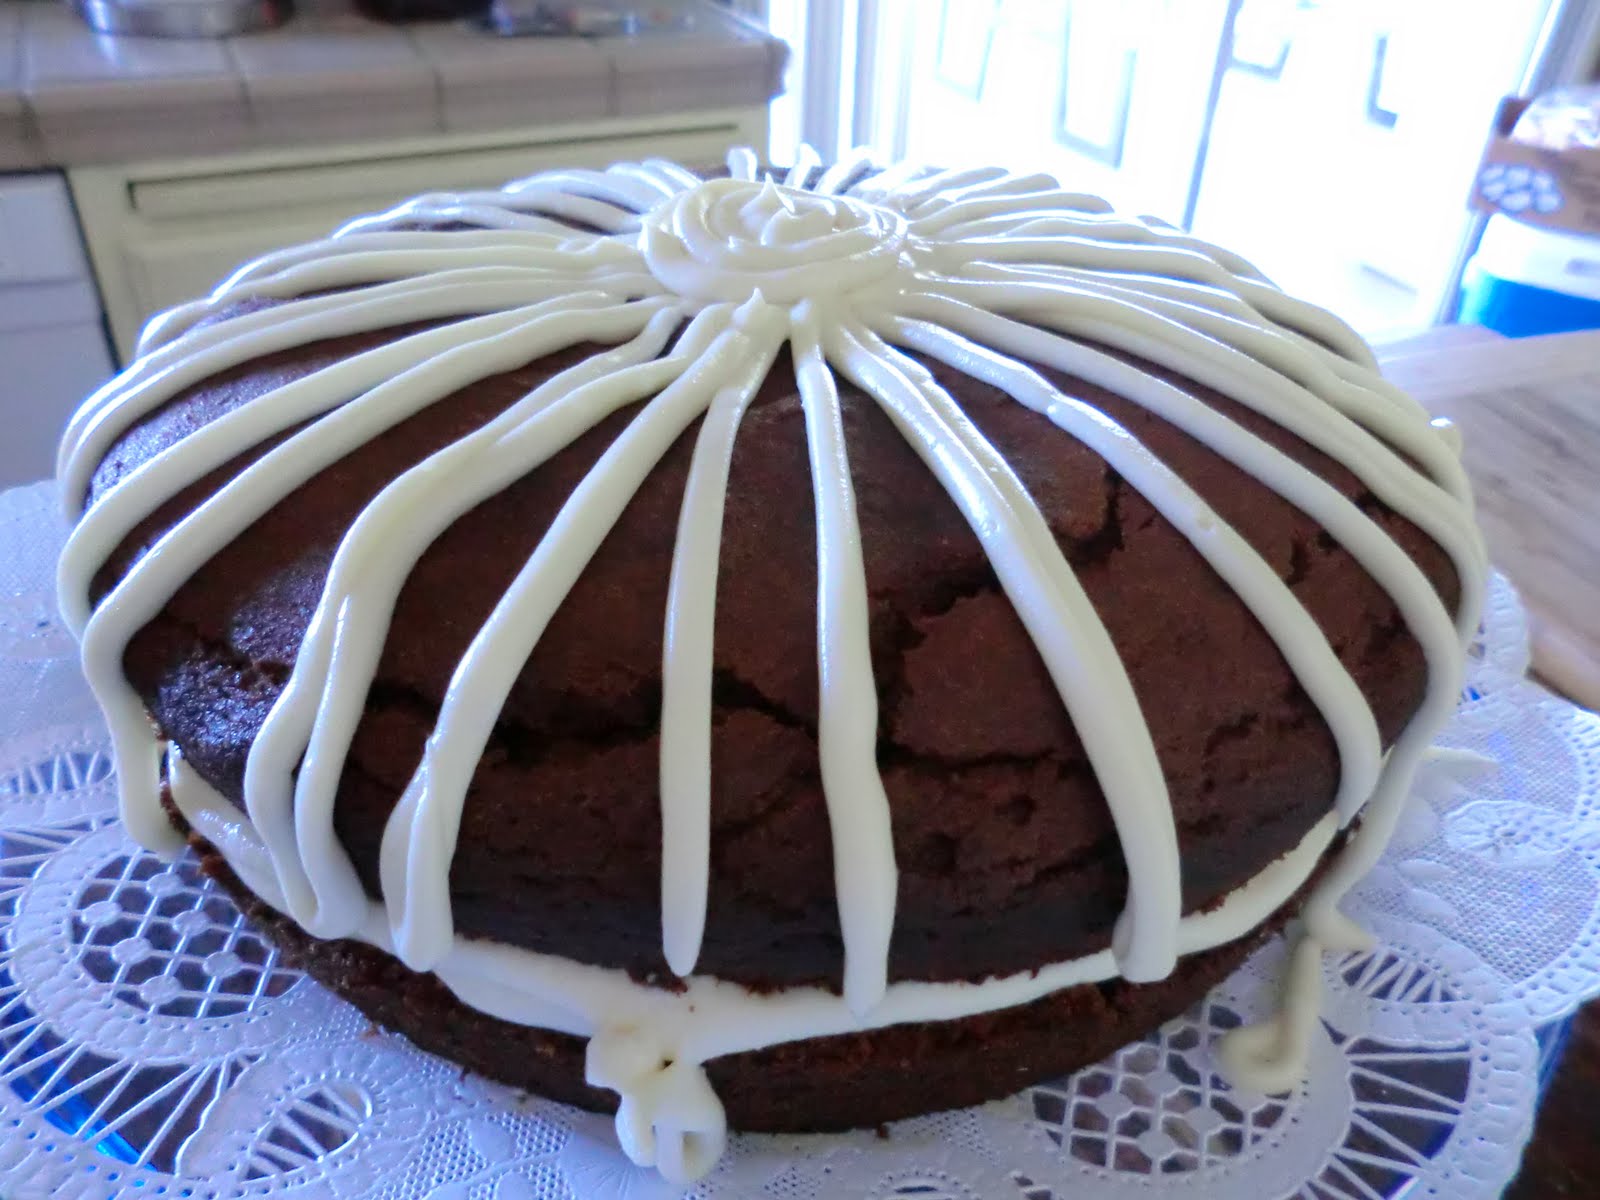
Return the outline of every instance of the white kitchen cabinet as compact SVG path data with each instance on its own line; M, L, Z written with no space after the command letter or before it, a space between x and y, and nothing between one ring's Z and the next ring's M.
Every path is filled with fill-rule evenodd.
M764 152L767 140L767 109L760 106L656 117L618 118L484 135L454 135L336 147L314 147L237 156L73 169L68 173L117 351L127 359L144 323L157 312L205 293L242 262L274 248L324 236L344 221L423 192L490 186L554 166L603 166L623 158L664 157L692 164L717 164L731 145L748 144Z
M67 190L58 173L0 175L0 490L53 474L56 443L67 419L83 398L110 376L111 362L95 290L80 244Z

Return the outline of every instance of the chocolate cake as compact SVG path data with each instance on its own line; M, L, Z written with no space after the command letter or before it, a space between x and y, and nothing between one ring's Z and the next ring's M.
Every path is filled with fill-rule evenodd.
M1417 761L1454 702L1485 568L1451 434L1380 378L1362 341L1329 314L1283 295L1238 257L1035 176L807 162L775 173L738 151L716 178L662 162L541 174L494 192L428 196L242 269L208 298L153 321L134 363L81 409L63 440L60 478L76 528L62 559L63 605L112 728L129 831L171 849L178 830L277 943L334 990L422 1046L514 1085L617 1114L624 1148L679 1180L710 1168L726 1128L827 1131L990 1098L1091 1062L1191 1004L1294 912L1307 916L1307 952L1354 938L1334 905L1383 847ZM1264 1085L1291 1077L1316 1001L1294 988L1274 1038L1234 1046L1231 1069Z

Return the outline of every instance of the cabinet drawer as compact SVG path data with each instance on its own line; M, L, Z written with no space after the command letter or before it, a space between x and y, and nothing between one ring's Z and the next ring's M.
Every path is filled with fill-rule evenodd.
M293 221L181 238L151 238L128 244L123 254L140 324L156 313L204 295L246 261L282 247L323 237L349 215L342 209L330 209Z
M509 180L557 166L603 166L623 158L664 157L689 161L718 161L738 128L733 123L718 121L701 128L678 129L646 135L622 134L606 137L532 139L515 145L386 156L339 163L242 169L216 173L142 177L130 180L129 195L134 213L151 222L186 219L209 219L253 213L277 214L291 208L336 206L347 217L388 205L422 192L494 187Z
M0 177L0 285L83 279L89 275L65 182L57 175Z
M387 209L419 193L490 188L546 169L662 157L694 165L718 164L731 144L766 145L766 109L750 108L627 117L493 132L443 135L337 147L319 146L256 152L227 159L195 159L72 169L68 174L116 347L125 356L131 353L140 327L158 311L205 294L242 263L275 249L324 237L353 218Z

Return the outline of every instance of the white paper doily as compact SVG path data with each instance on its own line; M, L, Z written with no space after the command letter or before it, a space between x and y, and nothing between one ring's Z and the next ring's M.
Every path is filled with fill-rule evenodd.
M53 565L63 532L49 484L0 493L0 1191L10 1200L38 1197L515 1200L744 1200L1063 1200L1067 1197L1307 1198L1494 1197L1514 1173L1534 1115L1542 1051L1578 1003L1600 989L1600 720L1525 682L1528 631L1511 588L1496 580L1462 710L1442 741L1493 757L1491 768L1446 758L1429 766L1390 852L1347 907L1381 937L1375 953L1325 961L1327 1000L1306 1083L1286 1097L1241 1094L1213 1075L1209 1046L1220 1032L1267 1013L1285 946L1273 943L1193 1010L1095 1067L996 1104L902 1122L879 1134L736 1138L718 1170L687 1192L631 1166L615 1147L609 1120L510 1092L415 1050L285 965L187 858L167 864L133 847L115 821L115 790L102 727L54 610Z

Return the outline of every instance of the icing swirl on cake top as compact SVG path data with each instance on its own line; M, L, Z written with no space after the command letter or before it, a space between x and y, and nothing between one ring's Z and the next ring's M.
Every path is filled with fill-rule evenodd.
M901 257L907 238L907 222L898 212L846 196L823 195L765 180L720 179L707 181L654 208L644 219L639 246L649 270L668 291L692 300L744 302L759 293L769 303L785 305L857 296L862 290L884 282L905 266Z

